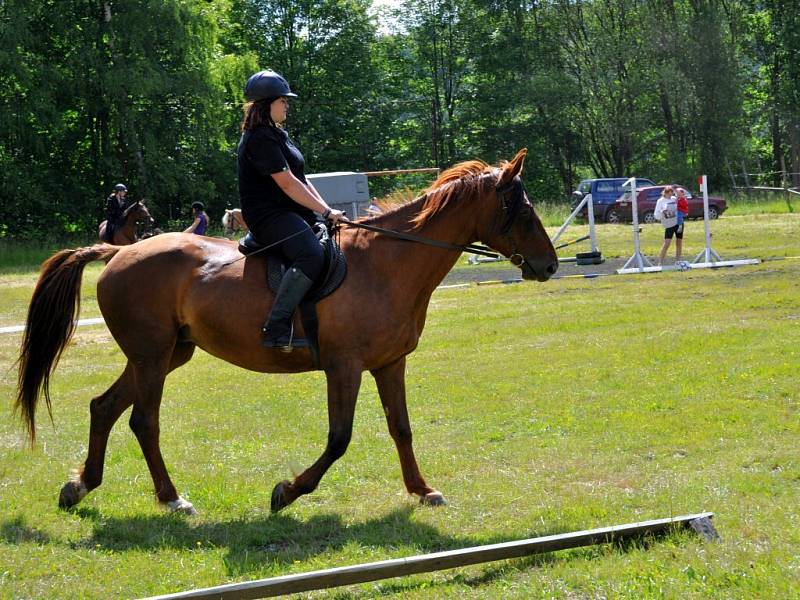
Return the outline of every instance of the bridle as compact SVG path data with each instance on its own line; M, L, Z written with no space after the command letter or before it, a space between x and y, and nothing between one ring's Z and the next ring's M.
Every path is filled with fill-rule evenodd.
M521 269L526 263L529 269L534 270L532 266L518 250L517 245L511 237L510 232L514 222L521 216L528 219L531 215L532 205L525 201L527 193L520 177L514 176L511 180L495 189L503 211L497 215L503 220L499 227L499 232L502 237L507 239L513 251L508 260L515 266Z

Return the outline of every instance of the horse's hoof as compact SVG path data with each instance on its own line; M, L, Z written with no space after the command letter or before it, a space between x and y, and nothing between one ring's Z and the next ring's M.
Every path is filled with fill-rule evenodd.
M420 504L428 506L444 506L448 504L442 493L437 491L434 491L420 497Z
M274 488L271 497L271 512L275 513L286 507L291 503L286 496L285 487L290 485L290 481L284 480L277 484Z
M189 516L195 516L199 513L194 507L192 503L189 502L180 496L176 500L167 502L166 504L172 512L180 513L185 514Z
M88 490L81 480L70 480L61 488L59 499L59 508L64 509L69 509L76 505L87 495Z

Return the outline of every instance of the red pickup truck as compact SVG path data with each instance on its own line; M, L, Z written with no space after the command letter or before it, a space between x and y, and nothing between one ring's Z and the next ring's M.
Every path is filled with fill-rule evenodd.
M666 185L644 187L637 190L637 200L638 218L640 223L655 223L654 212L655 206L663 190ZM610 223L628 221L632 221L632 204L629 191L618 198L613 206L606 212L606 220ZM693 195L685 186L678 184L670 184L674 189L683 188L686 192L686 196L689 206L689 213L688 218L703 218L703 200L702 195ZM727 203L723 198L709 196L708 202L709 206L709 219L717 219L727 208Z

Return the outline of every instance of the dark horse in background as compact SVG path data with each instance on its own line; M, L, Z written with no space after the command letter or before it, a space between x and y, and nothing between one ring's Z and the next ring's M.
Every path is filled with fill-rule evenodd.
M113 245L129 245L138 241L136 230L138 223L144 223L148 227L152 227L154 221L143 201L136 201L126 208L122 216L122 224L113 232ZM100 223L98 231L98 236L100 241L105 241L107 221L105 220Z
M178 495L163 460L159 443L159 411L166 374L190 360L196 346L230 363L258 372L306 372L314 369L309 349L296 349L290 354L260 346L261 325L273 298L265 282L265 258L256 255L240 261L236 242L177 233L158 236L125 248L104 244L58 252L45 263L30 304L20 359L17 404L33 443L37 402L42 391L50 411L49 378L74 329L79 301L81 274L86 264L98 260L109 261L97 282L97 299L107 326L128 360L124 371L109 389L91 401L88 454L81 470L61 488L59 506L70 508L101 484L106 446L111 428L126 409L132 406L129 424L139 442L151 474L158 499L176 511L194 514L194 506ZM326 447L316 462L292 480L279 482L272 492L271 509L277 511L316 488L327 469L346 452L351 436L355 407L363 371L369 371L375 379L390 433L396 445L406 488L427 504L444 504L444 496L425 482L416 461L406 403L405 376L406 356L417 347L432 293L458 259L461 251L428 246L345 225L339 239L348 262L348 274L341 287L318 304L321 367L327 378L329 432ZM421 197L367 221L373 225L458 244L482 241L512 260L525 278L546 281L558 270L557 255L519 180L526 151L498 168L473 160L448 169ZM298 316L294 327L303 330Z

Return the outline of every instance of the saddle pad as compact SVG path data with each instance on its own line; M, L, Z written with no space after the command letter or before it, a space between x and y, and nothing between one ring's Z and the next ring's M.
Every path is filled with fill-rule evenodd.
M325 251L325 261L322 273L304 298L304 302L311 302L315 303L334 292L342 284L347 272L347 266L345 256L333 237L327 235L320 241ZM279 254L270 253L268 257L268 268L267 273L268 285L273 292L277 292L285 271L289 266Z

